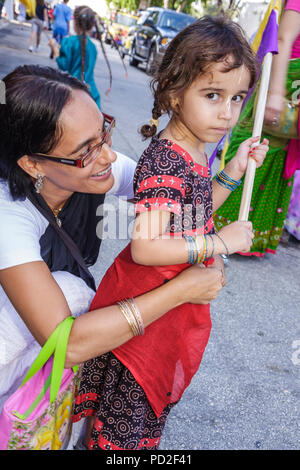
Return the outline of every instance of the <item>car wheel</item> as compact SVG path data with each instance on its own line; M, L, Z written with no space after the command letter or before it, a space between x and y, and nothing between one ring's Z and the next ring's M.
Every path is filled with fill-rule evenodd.
M135 53L136 54L135 46L136 45L132 44L130 52L130 56L129 63L132 67L133 66L137 67L139 62L138 60L134 58Z
M154 47L152 47L150 51L150 52L147 63L146 64L146 72L148 75L152 75L155 73L157 66L156 62L155 51Z

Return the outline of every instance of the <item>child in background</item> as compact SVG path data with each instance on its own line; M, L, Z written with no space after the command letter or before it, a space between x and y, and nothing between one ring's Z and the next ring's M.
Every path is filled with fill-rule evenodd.
M100 109L101 103L100 94L96 85L94 77L94 70L97 58L97 50L95 45L88 36L95 27L97 28L94 11L88 7L80 6L75 9L74 14L74 27L76 34L63 39L60 47L52 38L49 43L53 51L54 56L60 69L69 73L88 85L91 95ZM103 47L103 51L107 63L110 71L110 69ZM98 31L98 38L101 43L101 36Z
M151 124L142 127L141 132L144 137L154 137L138 163L134 180L136 217L131 242L117 258L104 277L92 303L91 310L105 305L111 298L118 303L133 335L132 340L111 352L88 362L84 370L74 412L74 422L89 415L84 443L91 449L114 449L157 450L168 413L174 404L178 402L199 367L210 334L211 324L209 304L202 305L186 304L177 307L144 329L138 309L132 298L166 282L192 263L198 263L200 269L211 269L210 264L224 271L220 255L249 250L253 236L251 222L236 222L215 233L213 223L213 213L239 184L246 170L249 154L261 166L268 149L268 140L258 143L258 138L250 138L241 144L235 157L212 183L205 147L206 143L218 142L237 122L244 100L256 77L256 63L247 40L238 25L224 18L204 17L180 32L169 45L152 85L154 96ZM171 118L165 129L157 135L158 118L166 112ZM252 150L253 143L258 145Z

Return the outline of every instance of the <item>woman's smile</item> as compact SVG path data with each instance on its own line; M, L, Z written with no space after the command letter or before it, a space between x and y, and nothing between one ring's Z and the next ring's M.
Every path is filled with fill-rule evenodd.
M107 178L111 175L112 169L111 163L106 169L99 171L91 176L90 178L98 180L102 180Z

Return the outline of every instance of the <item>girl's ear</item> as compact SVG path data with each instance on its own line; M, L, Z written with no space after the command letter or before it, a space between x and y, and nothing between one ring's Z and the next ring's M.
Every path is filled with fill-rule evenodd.
M176 108L179 104L179 99L177 96L176 98L172 97L170 99L170 104L173 110L177 109Z

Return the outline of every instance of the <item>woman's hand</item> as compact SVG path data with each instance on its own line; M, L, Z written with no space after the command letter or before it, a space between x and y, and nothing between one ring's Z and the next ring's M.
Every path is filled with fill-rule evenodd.
M224 261L221 255L214 255L214 262L211 266L216 268L219 269L222 275L221 283L223 288L226 284L226 280L225 269Z
M284 96L280 94L270 94L269 96L268 94L265 110L264 122L268 125L272 125L276 126L280 119L280 116L284 108Z
M171 282L176 282L181 293L182 303L207 304L216 298L222 288L222 271L217 267L213 266L205 267L202 265L194 265L191 267L186 269L176 276Z
M236 221L223 227L218 234L224 242L227 247L230 255L237 252L247 252L250 250L254 236L252 227L252 223L249 221ZM222 242L216 238L216 241L221 249L219 252L224 253L222 249ZM225 248L223 245L223 249Z
M254 159L256 163L257 168L262 165L267 153L269 149L269 143L268 139L264 138L261 144L258 143L260 138L259 136L257 137L252 137L244 141L239 147L235 156L232 160L238 171L243 175L246 171L249 157Z

